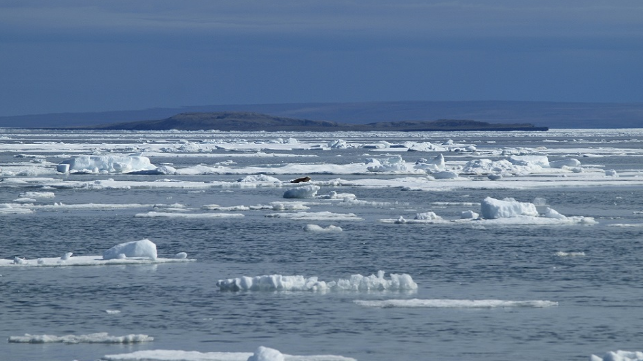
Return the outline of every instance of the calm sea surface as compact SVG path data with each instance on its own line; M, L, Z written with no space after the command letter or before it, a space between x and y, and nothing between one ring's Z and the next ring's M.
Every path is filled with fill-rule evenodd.
M310 205L310 212L355 213L362 221L302 221L265 217L270 211L244 211L245 218L204 219L140 218L133 215L152 209L40 211L30 214L0 214L0 258L58 257L69 251L79 255L96 255L119 243L147 238L156 243L159 255L169 257L182 250L198 262L184 264L43 268L0 268L0 360L95 360L104 355L151 349L251 352L262 344L292 355L326 354L341 355L363 361L471 360L484 361L534 360L587 360L590 355L616 350L641 350L643 315L643 227L613 226L623 224L643 225L643 189L632 187L556 188L537 190L460 190L445 192L404 191L400 188L321 187L319 195L334 191L355 194L360 201L380 202L369 205ZM77 189L52 190L56 197L38 203L99 203L182 204L199 212L202 205L257 205L283 200L284 188L210 189L203 191L180 189L83 190ZM432 211L451 220L466 210L480 211L476 204L487 196L530 201L540 196L561 214L595 217L599 224L590 226L481 226L473 224L385 224L378 220L386 218L413 218L415 213ZM369 275L379 271L410 274L419 287L418 292L221 292L215 285L219 279L270 274L315 276L327 281L356 274ZM558 302L555 307L455 308L376 308L357 305L354 300L414 299L543 300ZM79 344L15 344L5 341L11 336L85 334L107 331L110 335L145 334L155 337L155 342L130 345ZM0 181L0 203L9 203L22 192L43 190L2 185ZM611 156L609 169L634 168L641 157ZM302 228L308 223L342 226L341 233L311 233ZM169 176L115 176L77 175L65 179L157 179ZM234 180L240 176L171 176L181 180ZM315 163L338 163L337 155L297 151L288 154L318 154ZM364 149L343 151L342 163L363 160ZM494 147L515 146L519 141L497 137ZM265 159L235 159L239 166L265 163ZM171 159L176 168L205 160ZM297 158L275 158L270 163L308 162ZM558 252L585 252L583 257L559 257ZM11 163L13 154L3 153L0 162ZM314 180L334 179L340 176L319 174ZM593 158L586 163L605 164L605 159ZM621 145L641 148L640 141ZM300 175L276 176L284 181ZM105 310L120 310L119 314L108 314Z

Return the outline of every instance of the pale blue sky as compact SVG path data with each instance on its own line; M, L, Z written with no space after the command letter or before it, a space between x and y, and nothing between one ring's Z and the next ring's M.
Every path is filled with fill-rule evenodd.
M0 115L139 109L195 105L271 103L383 101L406 100L501 100L615 102L643 102L643 0L563 0L553 1L489 0L397 1L236 0L178 1L152 0L138 1L0 0Z

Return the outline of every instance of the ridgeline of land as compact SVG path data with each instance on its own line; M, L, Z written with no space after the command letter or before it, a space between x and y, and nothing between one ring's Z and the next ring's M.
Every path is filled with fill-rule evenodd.
M495 130L500 131L520 130L525 131L542 131L549 130L545 127L536 127L531 124L497 124L468 120L409 121L385 122L379 122L364 124L347 124L329 121L322 121L281 117L251 112L208 112L206 113L183 113L161 120L140 121L94 126L88 129L107 130L186 130L190 131L201 130L236 131L377 131L487 131Z
M643 128L643 103L593 103L510 101L390 101L388 102L331 103L252 104L213 105L98 112L41 114L6 116L0 116L0 127L37 128L88 127L101 124L117 123L156 119L165 119L179 113L193 112L250 112L268 114L279 117L322 120L352 124L364 124L376 122L395 122L401 120L417 121L443 119L473 119L477 121L502 124L525 123L533 124L537 127L566 128Z

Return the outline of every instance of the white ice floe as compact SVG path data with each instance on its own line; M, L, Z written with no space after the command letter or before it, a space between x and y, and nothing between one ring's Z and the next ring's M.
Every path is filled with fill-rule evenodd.
M20 194L20 197L31 198L40 199L44 198L48 199L55 198L55 193L53 192L39 192L29 191Z
M291 202L287 202L275 201L277 202L272 202L267 205L255 205L247 206L243 205L231 206L221 206L216 204L206 205L202 206L202 209L218 211L248 211L271 210L275 211L296 210L307 210L311 207L306 206L306 202L301 202L295 201Z
M487 197L482 201L480 215L487 223L506 224L573 224L592 225L597 223L592 217L574 216L565 216L547 206L542 214L539 213L535 204L527 202L519 202L512 198L506 198L503 200Z
M417 169L423 169L429 172L437 172L445 170L446 163L443 155L439 153L439 155L430 160L424 159L425 158L420 159L415 163L414 168ZM408 149L411 150L411 148Z
M3 203L5 204L0 204L0 215L5 214L26 214L33 213L33 210L26 208L19 204L15 204Z
M291 276L277 275L267 275L252 277L247 277L219 280L216 285L222 291L311 291L315 292L338 291L415 291L418 287L409 274L391 274L389 279L385 279L383 271L379 271L377 275L363 276L358 274L354 275L347 279L340 279L333 281L321 281L316 277L307 278L300 275Z
M260 174L256 175L249 175L239 179L237 182L248 183L258 183L262 182L271 183L282 183L280 180L274 177L263 174Z
M557 306L558 302L547 301L543 300L511 301L499 300L470 300L448 299L391 299L389 300L354 300L356 304L367 307L390 308L398 307L401 308L487 308L510 307L527 307L540 308Z
M373 158L367 160L367 170L371 172L401 173L419 173L423 171L418 170L413 167L414 166L408 165L400 155L386 158L381 158L377 159Z
M393 223L400 224L404 224L408 223L412 224L416 224L429 223L427 224L435 223L439 223L448 222L444 220L444 219L433 212L426 212L422 213L417 213L413 219L406 219L401 216Z
M328 195L323 195L317 196L318 199L322 199L341 200L354 200L357 198L355 194L349 193L339 193L335 191L331 191Z
M443 171L429 172L430 176L434 179L440 179L438 180L447 179L457 179L459 178L459 174L457 172L449 170L449 171L445 170Z
M568 167L572 168L581 166L581 162L578 160L574 158L563 158L565 159L554 160L549 162L550 167L555 168L559 168Z
M559 251L555 253L556 256L561 257L581 257L585 256L585 252L567 252Z
M643 352L639 351L625 351L620 350L616 351L612 351L608 352L602 357L597 356L592 354L589 361L643 361Z
M490 197L486 197L481 204L481 211L480 213L483 218L488 219L507 218L519 216L526 216L537 217L539 214L534 204L525 202L519 202L511 198L505 198L504 200L500 200Z
M121 155L112 154L108 155L84 155L73 157L60 163L69 165L68 172L91 173L128 173L135 172L156 171L157 167L153 165L147 157L136 155Z
M8 342L13 343L35 343L39 344L44 343L66 343L70 344L87 343L112 343L125 344L146 342L150 342L154 340L154 338L150 336L142 334L132 334L124 336L111 336L107 333L92 333L94 334L78 335L67 335L63 336L47 335L34 335L26 334L23 336L13 336L9 337Z
M72 252L65 252L62 257L27 259L15 256L13 260L0 259L0 267L22 267L26 266L45 267L86 266L121 265L152 264L186 262L191 262L196 260L187 258L187 254L183 252L179 253L172 258L164 258L158 257L156 246L152 241L145 239L143 240L123 243L115 246L105 251L103 255L81 256L73 256Z
M153 260L157 260L157 252L156 245L148 239L143 239L143 240L128 242L117 245L103 252L103 259L105 260L137 257L146 258Z
M619 175L616 171L616 170L611 169L609 170L605 170L605 172L604 172L606 177L612 177L616 178L620 176Z
M238 213L187 213L165 212L159 212L153 211L145 213L139 213L135 214L135 217L142 218L171 218L194 219L224 218L241 218L245 215Z
M309 184L310 185L305 185L293 188L286 191L283 196L285 198L314 198L316 194L320 187L315 185Z
M465 211L461 212L461 219L477 219L479 218L479 214L473 211L469 210L467 211Z
M364 218L359 217L353 213L348 213L344 214L340 213L335 213L327 211L322 212L307 212L285 213L274 213L266 215L266 217L279 218L284 218L296 220L320 220L349 221L360 221Z
M327 233L334 233L343 232L342 228L338 226L330 225L324 228L324 227L314 224L307 224L304 228L304 230L308 232Z
M358 361L355 359L341 356L331 355L296 355L282 354L280 351L261 346L254 352L205 352L174 350L146 350L123 354L105 355L100 360L113 361Z

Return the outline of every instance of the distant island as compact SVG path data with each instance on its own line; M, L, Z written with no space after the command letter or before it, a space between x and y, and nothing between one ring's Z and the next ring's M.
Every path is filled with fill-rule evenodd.
M321 131L325 132L340 131L547 131L549 127L538 127L528 123L504 124L494 124L480 121L443 119L434 121L398 121L376 122L364 124L350 124L327 121L301 119L282 117L252 112L189 112L178 114L165 119L117 123L79 128L83 129L108 130L184 130L188 131L209 130L232 131Z

